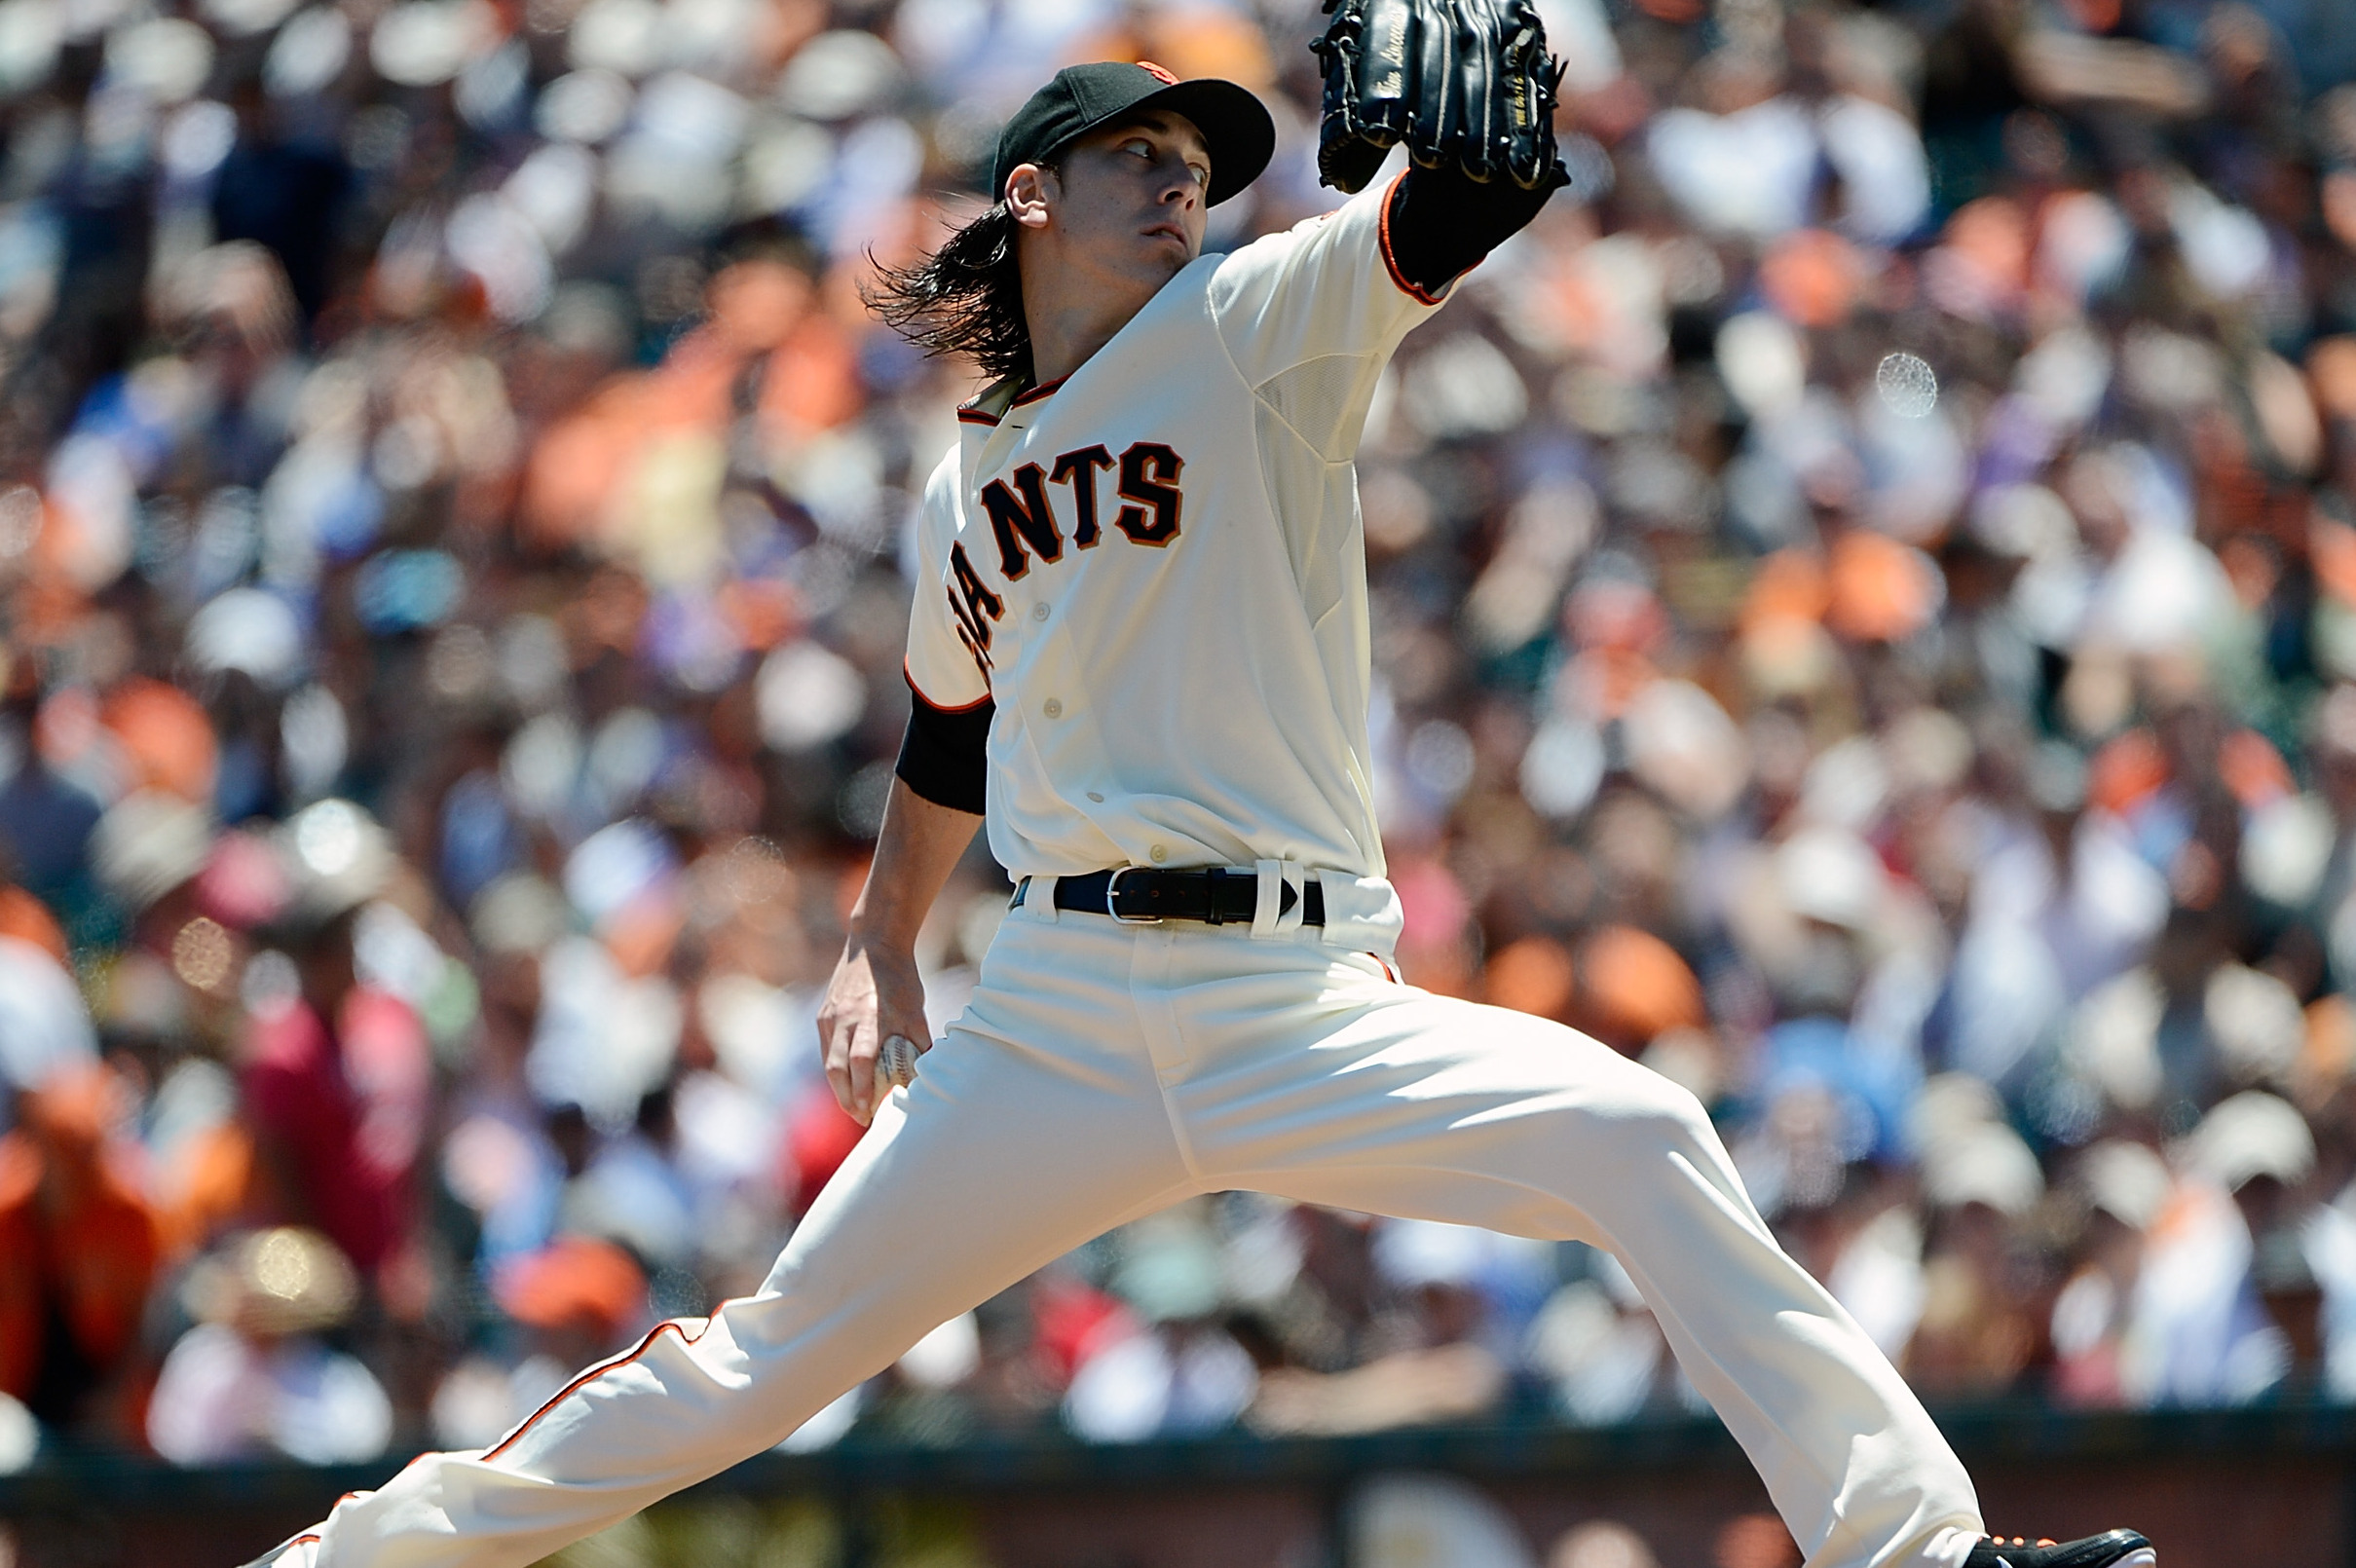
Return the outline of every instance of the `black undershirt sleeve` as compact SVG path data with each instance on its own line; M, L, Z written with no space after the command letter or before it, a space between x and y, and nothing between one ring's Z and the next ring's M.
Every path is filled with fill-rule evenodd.
M971 707L952 710L936 707L912 687L913 709L894 771L912 792L936 804L977 815L985 814L987 794L987 739L995 705L987 697Z
M1529 191L1505 178L1485 183L1471 180L1460 168L1411 167L1389 195L1388 239L1392 261L1403 279L1429 293L1436 293L1480 261L1502 242L1530 222L1556 187L1551 182Z

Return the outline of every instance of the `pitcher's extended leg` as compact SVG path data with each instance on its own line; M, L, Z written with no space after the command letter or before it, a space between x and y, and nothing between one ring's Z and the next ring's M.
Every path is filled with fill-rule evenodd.
M1179 1101L1183 1125L1208 1180L1362 1211L1473 1224L1532 1237L1582 1240L1609 1249L1630 1271L1686 1370L1748 1453L1814 1568L1962 1562L1980 1527L1975 1495L1960 1463L1889 1361L1822 1288L1780 1250L1748 1199L1702 1109L1690 1094L1588 1037L1541 1019L1435 996L1370 977L1359 988L1331 974L1317 981L1328 1024L1317 1040L1275 1038L1283 1017L1236 1001L1273 976L1219 978L1207 968L1175 994L1176 1021L1197 1038L1197 1067Z
M888 1364L918 1337L1106 1228L1196 1189L1178 1160L1149 1066L1136 1046L1056 1038L1052 1049L1022 1046L960 1027L925 1059L916 1084L893 1100L804 1220L758 1295L726 1303L709 1320L663 1324L631 1352L594 1368L503 1442L486 1451L426 1455L379 1490L346 1498L329 1516L312 1559L322 1568L517 1568L777 1441L845 1390ZM1016 1021L1033 1040L1058 1021L1044 1011ZM1135 1039L1107 1016L1105 1033Z

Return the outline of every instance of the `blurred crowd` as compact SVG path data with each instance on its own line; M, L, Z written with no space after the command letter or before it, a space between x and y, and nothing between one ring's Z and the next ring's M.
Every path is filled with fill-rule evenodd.
M1282 128L1277 164L1213 220L1218 247L1322 210L1305 0L0 0L0 1469L59 1443L318 1462L492 1440L588 1360L756 1284L858 1133L818 1076L811 1018L879 819L903 721L910 512L973 380L879 327L860 287L973 213L998 123L1060 61L1126 56L1255 88ZM2134 1407L2356 1395L2356 38L2328 0L1541 0L1566 74L1559 127L1573 184L1406 343L1370 415L1360 469L1376 628L1378 784L1412 983L1574 1023L1700 1093L1776 1231L1927 1394ZM815 1447L854 1428L932 1444L1057 1424L1097 1441L1221 1430L1325 1434L1507 1413L1606 1423L1695 1403L1627 1277L1601 1252L1226 1194L1125 1227L947 1325L788 1440ZM977 846L925 932L935 1021L955 1015L1008 889Z

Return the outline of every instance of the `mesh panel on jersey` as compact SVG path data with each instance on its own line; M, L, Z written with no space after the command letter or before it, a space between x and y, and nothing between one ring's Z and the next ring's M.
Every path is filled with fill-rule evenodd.
M1254 405L1255 438L1263 483L1273 504L1296 589L1310 623L1316 624L1345 594L1355 504L1354 471L1345 464L1330 462L1307 447L1263 399Z
M1339 462L1350 456L1362 428L1377 363L1366 356L1334 354L1306 360L1260 384L1255 390L1259 397L1305 442L1328 462Z

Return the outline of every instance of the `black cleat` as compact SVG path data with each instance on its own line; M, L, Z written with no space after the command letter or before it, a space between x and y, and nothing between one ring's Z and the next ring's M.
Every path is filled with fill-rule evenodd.
M2156 1552L2145 1536L2133 1530L2118 1529L2062 1544L2048 1540L2033 1543L2024 1538L1983 1538L1971 1550L1964 1568L2156 1568Z

